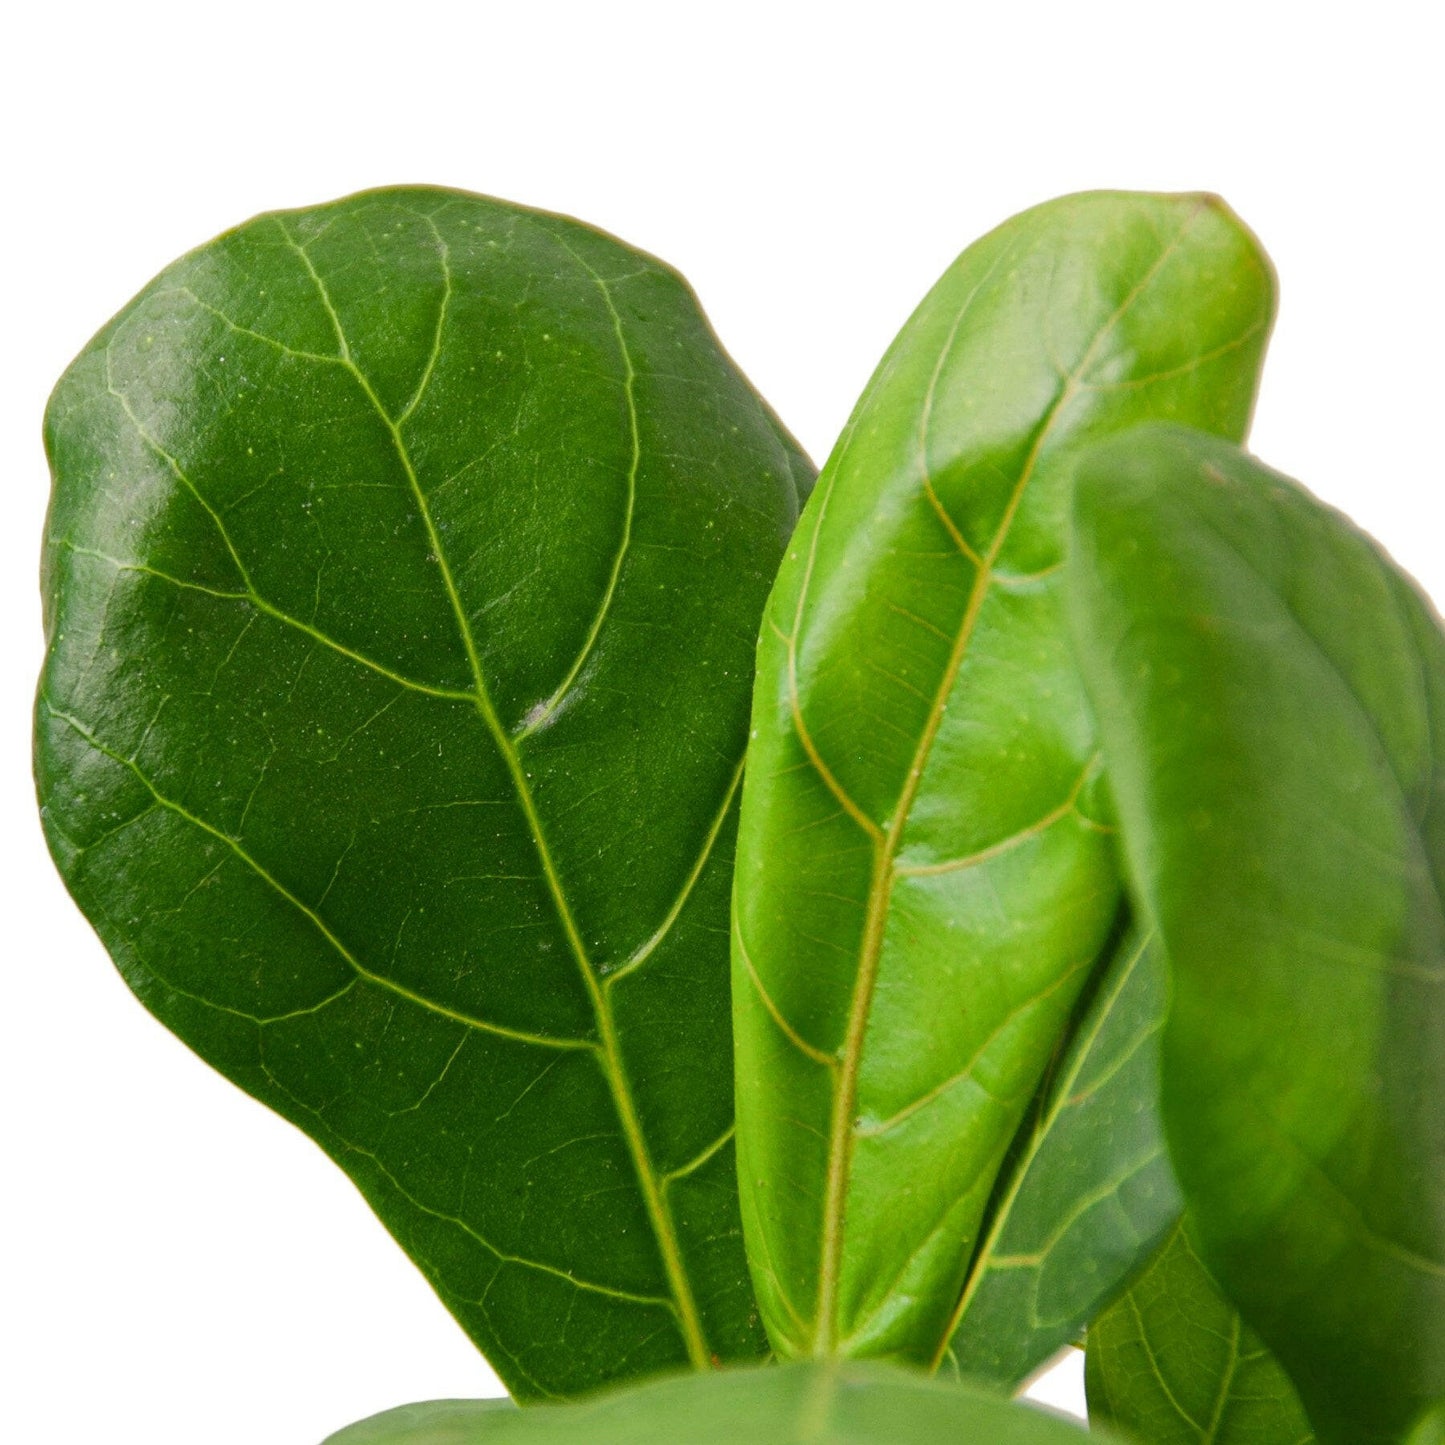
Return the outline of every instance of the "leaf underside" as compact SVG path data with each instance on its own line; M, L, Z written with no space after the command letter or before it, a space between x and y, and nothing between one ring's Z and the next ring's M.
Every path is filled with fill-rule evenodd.
M1080 468L1069 586L1080 657L1096 704L1134 892L1161 932L1175 991L1163 1052L1164 1114L1170 1149L1208 1267L1290 1373L1320 1439L1350 1445L1400 1440L1419 1410L1445 1396L1445 792L1445 633L1419 592L1370 540L1299 487L1229 446L1181 428L1146 428L1099 449Z
M1182 1205L1167 1157L1159 1108L1159 1045L1169 997L1164 959L1147 935L1131 929L1121 939L1042 1099L1040 1108L1002 1172L1004 1191L991 1209L958 1312L961 1321L949 1344L944 1366L960 1375L1016 1387L1090 1323L1176 1224Z
M1293 1387L1278 1362L1223 1296L1198 1257L1186 1225L1180 1222L1146 1272L1116 1304L1088 1326L1086 1371L1090 1420L1114 1427L1150 1445L1312 1445L1315 1439Z
M37 772L47 837L69 887L144 1003L220 1071L304 1129L348 1172L515 1393L560 1395L634 1372L762 1350L741 1244L732 1153L727 937L729 881L755 629L811 468L717 344L685 283L659 262L579 223L455 192L406 188L256 219L182 259L150 284L81 354L55 391L46 420L55 483L43 574L49 647L37 708Z
M325 1445L504 1445L729 1445L934 1445L941 1441L974 1441L997 1445L1057 1445L1099 1437L1070 1422L1035 1409L879 1365L793 1364L760 1370L737 1369L659 1381L587 1402L499 1412L478 1401L471 1433L444 1433L467 1418L457 1401L414 1407L356 1425L332 1437Z
M359 1422L328 1437L321 1445L470 1445L493 1438L490 1427L499 1413L516 1413L516 1406L510 1401L486 1399L482 1400L444 1400L424 1402L399 1407Z
M1098 744L1062 622L1060 585L1069 476L1082 447L1145 417L1173 416L1235 438L1246 428L1274 300L1269 266L1235 219L1211 197L1073 196L1023 214L967 250L929 295L884 358L822 474L780 572L762 632L735 888L734 996L742 1211L759 1301L775 1348L785 1356L831 1350L941 1361L969 1294L967 1271L1003 1164L1119 915L1120 885L1099 779ZM1024 1337L1000 1346L1012 1361L1031 1348ZM1058 1200L1061 1221L1079 1203Z

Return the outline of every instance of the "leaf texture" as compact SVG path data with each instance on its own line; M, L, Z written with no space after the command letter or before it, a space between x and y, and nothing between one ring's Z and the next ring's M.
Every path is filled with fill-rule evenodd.
M66 882L143 1002L214 1066L312 1135L350 1175L516 1393L560 1395L632 1372L755 1354L762 1348L739 1235L732 1144L726 916L754 637L771 576L795 519L807 461L725 356L684 283L666 266L582 224L457 192L404 188L253 220L169 267L96 337L64 376L46 416L55 485L43 573L49 647L37 708L37 771L46 832Z
M1056 1445L1100 1437L1047 1412L878 1365L797 1363L769 1369L734 1369L653 1382L591 1401L508 1411L490 1411L479 1401L472 1434L436 1433L466 1419L454 1401L396 1411L338 1433L326 1445L508 1445L720 1445L935 1445L941 1441L985 1442L989 1445Z
M1112 838L1100 812L1098 747L1061 618L1059 590L1069 472L1082 446L1144 417L1173 415L1237 438L1246 429L1274 299L1268 264L1235 219L1212 198L1091 194L1052 203L1017 217L966 251L924 301L883 360L824 470L779 574L762 633L735 889L734 978L740 1174L750 1259L768 1333L780 1354L890 1354L930 1362L943 1356L994 1181L1115 920L1120 898Z
M1002 1187L969 1270L945 1364L956 1373L1015 1388L1081 1331L1145 1264L1177 1223L1183 1205L1167 1156L1159 1110L1159 1045L1168 1002L1167 974L1161 952L1145 933L1126 932L1043 1094L1038 1112L1000 1176Z
M1400 1440L1419 1410L1445 1396L1445 758L1445 633L1422 595L1369 539L1294 483L1217 440L1180 428L1147 428L1099 449L1080 467L1069 578L1080 659L1096 704L1135 900L1157 924L1174 977L1163 1059L1164 1114L1171 1153L1210 1270L1291 1374L1320 1439L1352 1445Z
M1314 1437L1294 1389L1279 1364L1224 1297L1198 1257L1186 1225L1181 1222L1144 1275L1122 1299L1089 1327L1086 1369L1090 1420L1115 1427L1149 1445L1313 1445Z

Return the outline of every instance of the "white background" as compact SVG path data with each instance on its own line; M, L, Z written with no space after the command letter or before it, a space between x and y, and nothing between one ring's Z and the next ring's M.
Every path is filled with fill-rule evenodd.
M7 153L0 403L5 510L0 518L0 827L3 1185L0 1189L0 1412L6 1437L30 1445L312 1445L347 1421L410 1398L493 1393L495 1380L342 1175L308 1142L199 1064L131 999L53 874L36 824L28 768L28 705L42 650L35 574L47 480L38 429L47 389L91 333L174 255L258 211L315 202L385 182L438 182L576 214L667 258L689 275L731 351L820 462L886 343L956 251L1016 210L1059 193L1096 186L1219 190L1258 232L1282 273L1282 308L1252 444L1259 453L1353 514L1444 600L1440 445L1445 297L1441 156L1445 114L1431 4L1230 3L795 4L485 3L50 4L10 12L0 127ZM1081 1405L1076 1376L1059 1388Z

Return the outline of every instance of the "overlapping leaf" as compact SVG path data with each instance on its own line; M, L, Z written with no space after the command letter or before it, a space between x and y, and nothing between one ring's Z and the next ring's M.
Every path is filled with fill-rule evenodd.
M737 1369L660 1381L586 1402L499 1412L488 1402L445 1402L393 1412L338 1433L326 1445L526 1445L816 1445L936 1445L944 1440L992 1445L1062 1445L1100 1436L1045 1412L884 1366L795 1363L763 1370Z
M1198 1257L1187 1226L1181 1221L1154 1262L1123 1298L1088 1327L1087 1376L1090 1421L1112 1425L1147 1445L1312 1445L1315 1439L1293 1387L1277 1361L1221 1293Z
M1095 194L1058 201L1016 218L968 250L932 291L884 359L829 461L781 570L763 629L736 882L734 961L740 1171L750 1258L769 1334L783 1355L830 1350L937 1360L945 1350L998 1172L1116 918L1119 894L1112 840L1097 808L1098 747L1062 622L1059 591L1069 473L1081 447L1144 417L1179 417L1235 438L1246 428L1273 302L1268 265L1234 218L1211 198Z
M1445 634L1418 591L1367 538L1296 485L1219 441L1182 429L1150 428L1100 448L1083 465L1077 489L1069 591L1082 665L1094 698L1136 899L1156 922L1172 967L1174 995L1163 1060L1165 1118L1172 1156L1209 1268L1291 1374L1320 1439L1347 1445L1400 1440L1421 1410L1445 1397L1445 765Z
M495 1438L492 1432L496 1416L501 1413L516 1413L516 1407L509 1401L485 1399L481 1400L442 1400L425 1402L399 1407L359 1422L330 1436L321 1445L477 1445Z
M515 1391L551 1395L642 1370L756 1354L761 1347L739 1236L733 1166L726 936L731 855L756 625L811 469L718 346L687 289L667 267L580 224L457 193L402 189L253 221L168 268L85 349L57 388L46 423L55 479L44 580L50 646L38 706L37 766L47 834L66 881L142 1000L198 1052L313 1136L350 1174Z
M1126 932L1041 1100L1037 1115L1002 1172L1004 1181L968 1274L945 1364L956 1372L1014 1387L1077 1335L1150 1256L1177 1221L1182 1205L1167 1157L1159 1111L1159 1045L1167 1004L1167 979L1162 957L1146 935Z

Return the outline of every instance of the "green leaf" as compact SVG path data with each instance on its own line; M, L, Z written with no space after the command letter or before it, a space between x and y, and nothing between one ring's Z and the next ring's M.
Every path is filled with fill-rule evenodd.
M329 1436L323 1445L470 1445L474 1441L494 1438L490 1429L498 1414L517 1414L516 1407L510 1400L449 1400L426 1402L399 1407L368 1418Z
M1171 1153L1211 1271L1290 1372L1321 1439L1353 1445L1400 1439L1419 1409L1445 1394L1445 773L1445 636L1424 598L1371 541L1296 485L1228 446L1184 429L1149 428L1097 450L1080 468L1069 586L1081 660L1096 706L1134 892L1157 924L1173 971L1174 1000L1164 1043L1164 1112Z
M1408 1439L1407 1445L1445 1445L1445 1401L1444 1401L1426 1411L1417 1422Z
M1180 416L1235 437L1246 428L1274 298L1269 267L1241 225L1213 198L1088 194L1049 204L1014 219L966 251L924 301L879 366L823 473L780 572L762 633L735 889L734 988L740 1175L753 1276L773 1345L785 1356L832 1350L934 1361L943 1356L994 1181L1119 909L1117 866L1098 798L1097 744L1061 618L1060 572L1070 471L1082 446L1146 416Z
M1224 1297L1198 1257L1186 1224L1179 1224L1153 1263L1123 1298L1088 1327L1086 1370L1090 1420L1116 1427L1151 1445L1310 1445L1315 1439L1294 1389L1279 1364Z
M68 885L141 999L204 1058L312 1135L352 1177L513 1390L527 1396L572 1392L621 1375L762 1350L740 1238L733 1157L726 937L732 850L756 625L795 515L802 457L724 354L682 280L660 263L578 223L455 192L407 188L251 221L168 268L91 343L62 379L46 418L55 482L44 575L49 649L38 705L37 768L47 836Z
M1147 936L1132 930L1124 936L1041 1100L1041 1106L1004 1171L1006 1187L993 1207L964 1291L946 1361L958 1373L1016 1386L1080 1332L1151 1256L1179 1218L1182 1205L1166 1153L1159 1111L1159 1042L1167 1006L1167 980L1163 957Z
M340 1432L325 1445L500 1445L716 1445L936 1445L939 1441L986 1442L990 1445L1058 1445L1100 1436L1044 1411L879 1365L797 1363L774 1368L729 1370L662 1380L585 1402L492 1413L479 1409L471 1433L432 1434L426 1411L439 1408L443 1422L456 1405L416 1406L418 1424L411 1429L401 1410ZM450 1417L464 1427L464 1413Z

